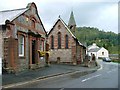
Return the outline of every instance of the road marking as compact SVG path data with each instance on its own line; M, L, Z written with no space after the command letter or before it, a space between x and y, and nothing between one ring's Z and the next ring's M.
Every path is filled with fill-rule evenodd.
M97 71L101 70L102 68L103 70L103 66L101 64L100 67Z
M84 82L93 78L101 76L101 74L99 74L94 76L93 76L83 80L81 81Z
M64 90L64 88L59 89L62 90Z
M117 70L115 69L112 70L107 72L108 73L110 73Z
M35 79L30 81L22 82L14 84L2 86L4 88L9 88L19 86L26 84L33 83L39 81L50 79L64 76L64 75L68 76L66 75L71 75L76 73L80 71L73 71L75 72L66 73L59 75L49 77L45 78L39 78L41 79L37 78Z

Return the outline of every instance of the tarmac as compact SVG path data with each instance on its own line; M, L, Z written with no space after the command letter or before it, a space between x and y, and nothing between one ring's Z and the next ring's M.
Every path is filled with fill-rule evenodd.
M16 84L22 83L26 83L27 81L27 83L40 79L38 80L42 79L52 77L61 75L68 74L72 73L77 72L81 73L81 76L84 75L97 71L100 67L99 65L95 67L83 67L82 65L78 65L74 66L75 65L60 64L52 64L48 67L43 67L38 69L32 70L28 70L15 74L7 74L9 73L2 74L2 86L3 88L6 87L13 85L14 86Z

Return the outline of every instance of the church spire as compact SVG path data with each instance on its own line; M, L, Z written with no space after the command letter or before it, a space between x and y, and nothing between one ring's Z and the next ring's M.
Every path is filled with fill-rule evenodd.
M76 23L74 17L73 11L71 11L71 13L68 24L69 29L74 33L75 33L76 25Z
M73 11L71 11L70 19L69 20L68 25L76 25L76 23L74 17Z

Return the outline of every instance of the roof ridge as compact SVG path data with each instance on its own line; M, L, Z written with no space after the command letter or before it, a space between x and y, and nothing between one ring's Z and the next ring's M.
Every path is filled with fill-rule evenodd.
M28 8L18 8L20 9L16 9L6 10L0 11L1 12L7 12L14 11L27 9Z
M60 14L58 18L59 19L57 19L48 33L48 35L49 35L58 21L60 20L67 30L72 36L75 40L76 39L80 46L81 45L85 47L77 38L71 31L68 27L67 25L60 16Z
M68 31L69 29L70 35L71 33L73 37L76 38L76 37L71 31L68 27L66 23L63 21L61 17L59 17L59 18L65 26L67 29Z
M12 21L20 15L30 9L28 8L22 8L18 9L10 10L5 10L0 12L0 17L2 17L0 21L0 24L5 24L6 19L7 20Z

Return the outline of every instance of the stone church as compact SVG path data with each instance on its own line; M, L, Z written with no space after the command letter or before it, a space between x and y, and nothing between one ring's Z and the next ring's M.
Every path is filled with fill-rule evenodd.
M1 11L0 14L0 58L2 57L2 69L11 72L15 72L22 71L26 69L29 69L43 67L45 64L45 57L40 55L41 54L37 51L45 51L46 40L46 36L47 34L45 30L41 20L38 14L37 7L35 3L33 2L34 3L29 3L26 8L25 8L10 10Z
M48 36L48 40L50 51L49 61L52 63L52 62L56 63L54 62L59 63L67 63L75 65L77 64L81 64L83 61L85 57L86 53L86 47L82 44L80 42L76 37L75 35L76 29L76 23L74 17L73 11L72 10L70 17L68 24L68 25L62 20L60 16L59 16L57 20L50 31L49 30Z

